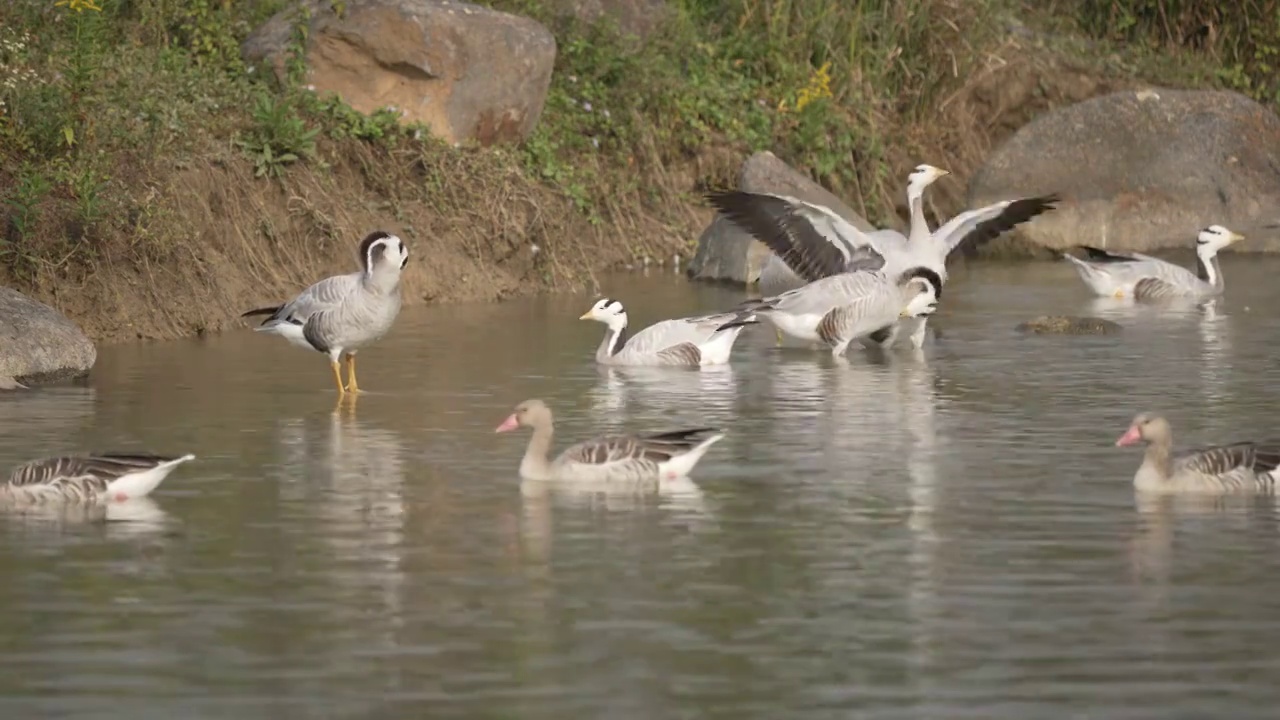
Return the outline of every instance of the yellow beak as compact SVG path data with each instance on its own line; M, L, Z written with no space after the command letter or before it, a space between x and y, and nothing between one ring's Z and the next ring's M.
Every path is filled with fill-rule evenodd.
M1233 243L1241 241L1245 239L1244 236L1234 232L1231 234L1231 238L1230 242Z
M591 312L589 311L585 313L579 317L579 320L584 320L591 319Z

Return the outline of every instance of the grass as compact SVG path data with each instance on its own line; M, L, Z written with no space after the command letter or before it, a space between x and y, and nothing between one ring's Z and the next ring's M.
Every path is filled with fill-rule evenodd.
M321 200L372 207L425 233L421 203L430 207L442 233L478 262L495 262L513 242L535 242L546 252L524 281L542 287L579 282L604 260L688 251L706 214L694 194L704 186L731 182L744 152L768 148L862 210L877 225L894 221L903 170L973 128L938 109L992 62L1010 17L1030 17L1080 60L1105 55L1125 72L1194 85L1230 86L1275 103L1276 12L1263 0L1245 0L1233 14L1180 0L1094 0L1023 7L1004 0L673 0L661 30L643 45L623 40L608 21L587 26L559 16L540 0L492 0L491 6L540 19L558 38L556 66L542 119L529 140L515 147L447 147L388 109L368 115L298 85L295 61L291 80L282 84L240 61L239 43L252 29L286 5L281 0L12 0L0 4L0 280L46 298L108 272L149 268L169 260L208 261L193 244L191 213L218 218L218 208L196 208L160 191L186 172L249 180L236 190L262 196L235 200L246 208L280 202L289 209L276 220L244 216L229 233L249 244L330 243L368 230L344 225L342 207L325 213ZM493 203L496 189L535 207L527 212Z

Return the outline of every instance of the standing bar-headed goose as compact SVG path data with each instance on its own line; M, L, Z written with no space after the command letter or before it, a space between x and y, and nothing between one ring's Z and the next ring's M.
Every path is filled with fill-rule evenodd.
M327 278L317 282L283 305L247 311L240 316L269 315L256 331L283 336L294 345L324 353L329 356L339 395L359 392L355 369L355 354L361 348L378 340L390 329L399 313L402 302L400 287L401 272L408 260L408 248L398 236L379 230L367 235L359 246L360 271ZM338 362L345 353L349 379L344 387Z
M744 327L758 322L751 313L737 312L660 321L629 337L627 333L628 317L623 305L617 300L602 297L579 320L594 320L607 325L606 334L595 355L597 362L604 365L681 366L696 366L727 364L734 343Z
M1072 262L1080 277L1097 296L1104 297L1128 298L1138 301L1159 301L1180 298L1199 299L1220 295L1224 289L1224 281L1217 256L1221 250L1244 238L1220 225L1212 225L1199 232L1196 242L1197 272L1193 273L1187 269L1148 255L1137 253L1116 253L1089 246L1076 246L1087 254L1088 258L1083 260L1063 252L1061 256Z
M785 196L737 191L711 192L706 197L717 210L765 245L801 279L812 281L847 271L850 250L869 246L885 258L885 271L892 276L918 268L929 273L935 297L940 299L947 276L946 259L959 247L975 248L1055 207L1057 194L1003 201L961 213L931 233L924 218L921 198L925 187L947 173L923 164L913 172L907 188L912 220L909 239L890 229L864 233L826 207ZM867 336L866 343L889 347L906 334L915 348L923 346L926 323L922 318L894 323Z
M57 501L97 504L143 497L152 492L177 466L195 458L192 454L174 457L140 453L106 453L83 456L52 457L31 461L15 468L6 482L0 486L0 501L21 504L41 504Z
M553 420L551 411L542 400L532 399L519 404L508 418L496 428L494 432L507 432L522 427L531 428L533 432L519 468L520 477L530 480L552 480L642 484L675 479L687 476L709 448L725 436L722 431L712 428L687 429L648 435L617 435L600 437L570 446L553 460L547 459L553 436Z
M810 342L821 342L831 348L833 356L843 356L850 342L890 326L902 318L925 318L936 310L935 275L923 268L914 268L893 277L876 268L885 261L870 247L861 247L855 252L863 259L863 268L826 277L777 296L751 300L743 304L744 308L767 320L783 333Z
M1129 428L1116 442L1116 447L1146 443L1146 450L1142 463L1134 478L1134 487L1140 491L1154 493L1210 493L1225 494L1274 492L1280 463L1280 443L1241 442L1233 444L1171 452L1172 433L1167 419L1145 411L1135 416Z

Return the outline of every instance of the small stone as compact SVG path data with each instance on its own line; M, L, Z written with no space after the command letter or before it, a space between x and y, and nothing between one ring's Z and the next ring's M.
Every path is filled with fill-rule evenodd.
M1121 325L1109 320L1088 316L1083 317L1075 316L1041 316L1017 325L1016 330L1023 333L1069 335L1108 335L1118 333L1123 329Z

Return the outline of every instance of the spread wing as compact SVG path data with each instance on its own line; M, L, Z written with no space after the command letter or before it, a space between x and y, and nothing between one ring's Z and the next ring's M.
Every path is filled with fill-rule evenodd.
M970 253L1001 234L1047 211L1054 209L1060 198L1055 194L1000 202L985 207L967 211L956 216L939 228L932 236L943 259L960 247L963 253Z
M793 197L740 191L719 191L708 193L707 199L720 213L767 246L801 278L812 281L856 269L878 269L883 266L885 252L904 251L906 239L889 231L865 233L826 207L804 202Z

